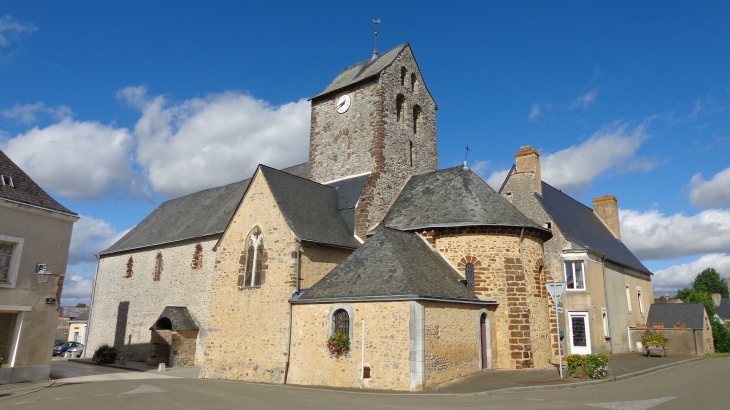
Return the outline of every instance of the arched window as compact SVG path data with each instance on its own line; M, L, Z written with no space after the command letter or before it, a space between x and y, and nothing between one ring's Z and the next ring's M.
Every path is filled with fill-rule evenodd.
M396 119L398 122L402 122L403 114L403 107L405 98L402 94L398 94L397 96L396 103Z
M161 276L161 274L163 267L163 257L161 252L158 252L155 259L155 265L153 275L153 281L159 281Z
M350 319L347 311L343 309L339 309L334 312L333 317L333 334L339 333L343 335L349 336L349 330L350 328L349 323Z
M414 134L418 135L419 131L419 119L421 111L420 106L416 105L413 108L413 130Z
M475 291L474 265L472 263L468 263L465 267L466 284L468 289L472 291Z
M196 244L192 260L191 267L193 269L198 269L202 268L202 260L203 256L202 253L202 248L201 244Z
M133 274L133 265L134 263L133 258L134 257L130 256L126 265L126 273L124 277L125 278L131 278Z
M402 67L401 70L401 76L400 81L401 79L401 85L404 86L405 84L405 79L407 75L407 69L404 67Z
M239 277L239 287L260 287L263 283L263 260L265 256L263 239L263 234L258 226L255 226L249 234L246 241L246 256L245 271L243 277Z
M417 77L415 73L412 73L411 76L411 91L414 92L416 91L416 87Z

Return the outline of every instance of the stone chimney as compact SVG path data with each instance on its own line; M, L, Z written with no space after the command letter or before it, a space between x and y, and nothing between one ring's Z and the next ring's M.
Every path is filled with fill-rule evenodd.
M715 306L720 306L721 302L722 294L720 293L712 293L711 295L713 302Z
M542 194L541 175L541 170L539 157L539 153L528 145L521 147L519 151L515 154L516 162L516 173L532 173L535 184L535 192Z
M617 198L610 195L603 196L593 199L593 206L594 212L604 223L614 235L617 239L621 239L618 209Z

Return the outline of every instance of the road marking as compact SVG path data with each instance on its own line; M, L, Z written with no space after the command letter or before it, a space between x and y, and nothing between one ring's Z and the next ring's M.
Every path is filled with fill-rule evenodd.
M22 404L33 403L38 401L26 401L24 402L20 402L14 403L17 405Z
M140 386L132 390L122 393L120 393L120 395L129 394L135 394L154 393L158 393L167 392L163 390L153 386L143 384L143 385Z
M55 398L55 400L61 400L70 399L74 399L75 397L75 396L73 397L67 397Z
M94 397L109 396L113 394L97 394L99 395L94 395Z
M645 400L618 402L594 403L584 403L585 406L595 407L614 410L644 410L666 402L676 398L676 396L669 396L667 397Z

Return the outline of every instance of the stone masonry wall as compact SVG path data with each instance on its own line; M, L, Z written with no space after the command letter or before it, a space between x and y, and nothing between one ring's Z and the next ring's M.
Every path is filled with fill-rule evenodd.
M122 355L133 361L146 361L149 352L151 335L150 329L166 306L186 306L200 330L197 342L196 365L201 365L208 325L207 321L210 302L210 286L215 256L212 249L217 238L209 237L204 240L191 240L143 250L102 257L98 263L98 270L88 331L87 347L84 353L85 357L91 357L96 349L103 344L114 345ZM153 281L155 258L159 251L163 257L163 269L159 281ZM197 243L202 247L202 268L192 269L191 264ZM132 257L132 277L127 277L129 257Z
M300 289L307 289L316 283L352 253L354 250L326 246L310 243L304 243L301 248ZM292 258L296 258L296 252L292 252Z
M307 385L320 385L338 387L362 387L376 389L410 390L410 351L409 332L410 302L405 302L355 302L347 304L352 310L352 320L351 351L346 356L338 358L331 356L326 348L329 327L328 316L331 309L336 308L336 304L294 305L291 359L287 383ZM362 333L363 318L365 322L365 363L371 366L371 378L361 381Z
M541 289L549 275L543 264L543 254L542 239L535 234L526 230L523 237L524 273L521 265L519 241L521 230L516 228L478 228L443 229L434 231L435 248L464 276L466 263L472 263L475 268L475 291L478 296L498 300L500 304L492 318L493 369L549 368L553 348L557 350L557 331L554 315L549 312L549 297Z
M479 317L482 306L437 302L425 302L425 372L426 380L425 387L429 388L442 383L476 373L481 372L480 354L480 330Z
M259 170L254 176L248 190L220 242L211 289L210 329L205 350L205 357L200 377L207 378L252 381L258 382L283 383L289 328L289 300L295 288L296 258L291 258L292 248L297 240L288 227L272 196L264 177ZM245 244L247 236L256 225L263 234L263 244L267 257L264 263L265 280L260 287L239 288L237 284L241 268L245 263Z

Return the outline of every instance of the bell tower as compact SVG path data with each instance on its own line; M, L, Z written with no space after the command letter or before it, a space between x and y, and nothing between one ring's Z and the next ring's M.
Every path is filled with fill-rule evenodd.
M320 93L312 99L309 162L309 177L314 181L323 183L369 173L364 190L356 207L355 234L364 239L366 232L378 224L402 187L410 176L437 170L438 166L436 130L436 104L426 86L409 44L404 44L345 69Z

